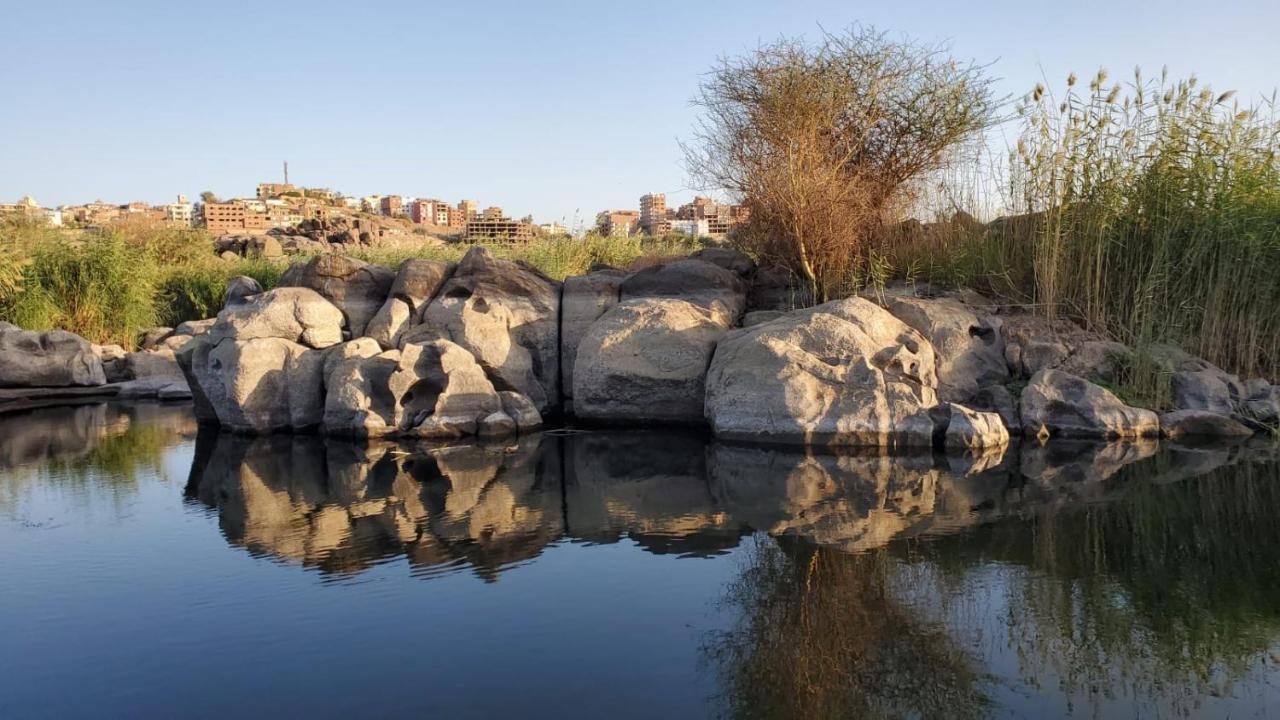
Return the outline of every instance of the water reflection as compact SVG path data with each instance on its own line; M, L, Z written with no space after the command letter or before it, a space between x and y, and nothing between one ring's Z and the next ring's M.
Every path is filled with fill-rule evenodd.
M15 512L37 487L49 485L83 488L92 485L106 490L118 498L134 491L139 473L147 471L158 473L163 451L195 437L197 425L187 405L154 403L116 404L98 403L0 414L0 499L0 511Z

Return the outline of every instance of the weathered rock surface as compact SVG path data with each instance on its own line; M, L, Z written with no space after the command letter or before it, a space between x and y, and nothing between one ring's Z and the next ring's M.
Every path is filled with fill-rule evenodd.
M703 415L703 399L707 368L718 342L732 322L723 305L715 302L710 308L679 299L657 298L626 300L613 307L592 325L579 346L573 381L574 412L580 418L606 421L699 422Z
M342 341L343 314L339 309L315 291L301 287L282 287L247 298L242 303L223 309L208 334L216 342L226 338L242 341L266 338L282 339L316 348L328 347Z
M756 310L747 312L742 316L741 325L744 328L748 328L775 320L786 315L786 312L775 310Z
M1033 376L1021 395L1020 412L1024 435L1029 437L1120 438L1151 437L1159 434L1159 417L1152 411L1132 407L1125 404L1109 391L1080 377L1059 370L1041 370Z
M172 334L173 328L160 326L145 329L140 332L138 345L142 350L152 349L158 346L164 340Z
M377 341L383 349L396 349L405 331L409 329L413 316L413 308L408 302L398 297L390 297L383 305L366 326L365 335Z
M1176 439L1188 437L1215 438L1240 438L1253 436L1253 430L1228 416L1205 410L1179 410L1166 413L1160 416L1161 431L1165 436Z
M199 419L208 419L211 414L221 426L241 432L264 433L313 427L320 423L323 404L323 353L285 338L256 336L239 339L233 336L218 336L216 331L196 338L178 353L178 359L190 386Z
M58 387L103 385L106 381L103 363L87 340L70 332L55 330L45 332L27 331L10 324L0 322L0 387Z
M368 437L395 435L437 439L479 435L496 437L539 426L542 420L528 399L515 392L504 398L496 390L472 355L459 345L446 340L407 344L402 350L390 350L368 358L355 351L334 364L327 381L328 393L325 403L324 426L328 433Z
M352 338L364 335L368 323L383 305L391 290L396 275L388 268L340 255L320 255L304 264L298 263L291 265L282 278L280 285L310 288L331 302L340 310L345 319L348 332Z
M1000 330L1001 322L997 317L979 313L976 309L953 298L943 297L929 299L906 296L894 296L887 299L886 306L892 314L922 334L933 346L937 363L938 393L940 399L957 402L967 402L984 386L1006 382L1009 376L1005 358L1005 344Z
M456 270L457 265L451 262L423 259L410 259L403 262L397 272L390 290L390 296L405 301L415 313L420 311L435 295Z
M192 337L203 334L209 331L216 322L216 318L210 318L206 319L187 321L179 324L173 331L173 335L169 339L173 337Z
M125 375L130 379L156 378L160 377L167 378L182 377L183 375L175 356L175 352L166 348L154 350L127 353L125 357Z
M862 298L850 298L795 312L766 324L732 332L720 342L707 375L705 414L718 438L832 445L898 447L931 447L935 427L927 411L936 405L937 376L933 348L921 334L875 304Z
M426 307L420 325L401 335L401 345L440 338L454 342L474 355L498 389L516 391L526 395L543 414L554 412L560 404L559 326L560 284L524 264L493 258L485 248L477 247L469 251L435 297Z
M261 285L254 278L246 276L234 276L229 280L224 297L224 308L243 303L249 297L263 292Z
M719 248L714 247L698 250L690 255L689 259L707 262L733 272L743 279L748 279L753 275L756 268L755 262L748 256L741 252L728 248Z
M976 411L954 403L945 403L934 411L935 426L944 433L943 444L948 451L965 451L978 453L1006 447L1009 441L1009 434L1000 416L994 413Z
M622 301L645 298L670 298L679 299L711 309L712 304L719 303L731 318L731 324L737 322L745 310L747 285L737 273L714 263L696 259L685 259L659 265L641 270L624 280L619 287L619 296Z
M115 344L102 345L92 344L91 348L93 352L102 361L106 382L111 383L121 382L130 379L125 359L127 353L122 346Z
M573 373L579 346L583 337L594 322L619 301L619 287L627 275L623 270L607 269L585 275L566 278L563 284L561 298L560 337L561 387L564 398L569 402L573 396Z

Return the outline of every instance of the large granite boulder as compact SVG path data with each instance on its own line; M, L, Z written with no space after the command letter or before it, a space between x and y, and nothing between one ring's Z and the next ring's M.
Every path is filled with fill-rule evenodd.
M443 261L420 259L410 259L402 263L391 286L390 293L383 305L366 326L364 334L377 340L384 349L397 348L404 333L417 323L428 302L433 298L443 284L454 272L456 264Z
M718 438L845 446L932 447L935 428L928 411L937 405L935 356L931 344L918 332L877 305L863 298L849 298L794 312L768 323L733 331L720 341L706 379L705 415Z
M752 310L789 312L794 309L809 306L812 302L812 288L802 287L803 284L787 267L772 265L759 268L754 272L747 295L747 309Z
M1253 430L1229 416L1205 410L1175 410L1160 416L1161 431L1167 437L1175 439L1188 438L1241 438L1253 436Z
M1106 439L1152 437L1159 434L1160 424L1158 416L1152 411L1128 406L1109 391L1080 377L1058 370L1041 370L1033 376L1022 393L1020 401L1020 414L1024 434L1029 437L1042 437L1101 438Z
M572 403L573 391L573 374L579 345L593 323L619 302L619 287L627 275L623 270L605 269L585 275L566 278L563 284L561 298L560 341L561 387L566 405Z
M954 298L947 297L925 298L906 296L893 296L886 300L887 309L895 316L922 334L934 346L939 384L938 393L940 399L957 402L968 402L981 387L1007 382L1009 375L1005 357L1005 344L1000 330L1001 322L997 317L979 313L976 309Z
M403 350L390 350L371 357L354 354L337 362L327 379L328 393L325 403L324 428L327 433L366 437L396 435L437 439L482 435L492 437L511 434L521 429L530 429L541 424L540 417L527 399L515 392L506 397L497 391L473 356L459 345L446 340L407 344Z
M728 248L709 247L699 250L689 255L690 259L711 263L733 272L743 279L748 279L753 275L756 269L756 264L750 257L739 251Z
M420 324L401 335L400 345L445 338L469 351L480 364L498 389L520 392L533 401L540 413L547 414L559 408L559 331L560 285L526 264L494 258L485 248L477 247L469 251L423 312Z
M224 296L224 308L240 304L250 297L262 293L263 289L256 279L246 276L234 276L228 282Z
M290 266L281 279L280 286L303 287L314 290L334 304L343 314L350 337L364 336L367 324L381 308L389 294L396 274L388 268L340 255L320 255L303 264L298 262Z
M1009 434L1004 422L998 414L990 412L982 412L952 403L944 403L933 411L935 434L941 434L944 448L948 451L982 453L1007 447L1009 441Z
M397 348L403 335L411 326L414 313L412 305L408 302L398 297L389 297L380 309L367 324L365 331L366 336L375 340L384 349L392 349Z
M1268 425L1275 426L1280 423L1280 385L1271 385L1262 379L1255 378L1250 380L1246 385L1246 398L1241 407L1242 414L1248 418Z
M679 299L656 298L625 300L609 310L591 326L578 347L573 379L574 412L580 418L604 421L701 422L706 372L717 344L733 321L719 302L707 307Z
M103 385L106 381L103 364L90 343L78 335L60 330L41 332L23 330L11 324L0 322L0 387L54 387Z
M248 297L240 303L224 309L207 335L215 342L228 338L238 341L267 338L283 339L315 348L323 348L342 342L343 314L337 307L313 290L301 287L280 287L267 292Z
M240 339L210 333L195 338L176 354L187 379L196 405L197 417L202 420L214 420L222 426L239 432L264 433L314 427L320 423L324 392L323 375L324 353L287 338L256 336Z
M624 280L619 287L620 300L648 298L669 298L680 299L710 309L712 304L719 303L735 324L745 310L747 285L737 273L714 263L697 259L684 259L643 269Z

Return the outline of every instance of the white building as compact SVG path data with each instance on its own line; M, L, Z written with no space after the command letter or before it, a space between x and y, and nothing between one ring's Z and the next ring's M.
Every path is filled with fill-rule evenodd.
M192 227L195 223L195 212L193 204L189 202L185 195L177 195L177 202L169 204L164 207L167 221L172 224L184 227Z
M709 222L705 219L698 220L670 220L670 227L671 232L698 237L709 235Z

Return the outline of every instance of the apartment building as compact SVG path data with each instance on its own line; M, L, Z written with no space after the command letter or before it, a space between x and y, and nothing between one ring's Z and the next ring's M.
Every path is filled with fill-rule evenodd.
M598 214L596 219L599 232L603 235L613 237L621 237L632 236L639 232L640 212L633 210L607 210Z
M391 217L404 216L404 202L402 196L385 196L381 198L380 205L381 214Z
M461 216L463 223L472 219L478 215L478 204L475 200L461 199L457 206Z
M177 195L177 202L168 204L164 206L165 220L170 224L182 227L190 227L194 224L195 216L194 207L185 195Z
M670 223L668 218L665 194L659 193L650 193L644 195L640 198L639 227L642 232L651 235L658 235L670 231Z
M205 226L211 234L218 235L235 233L244 231L247 212L245 206L238 202L233 201L224 203L204 203L203 214Z
M531 240L535 234L535 226L531 223L513 220L502 216L490 217L486 209L486 215L466 221L464 234L467 241L489 240L494 241L517 242L525 242Z

